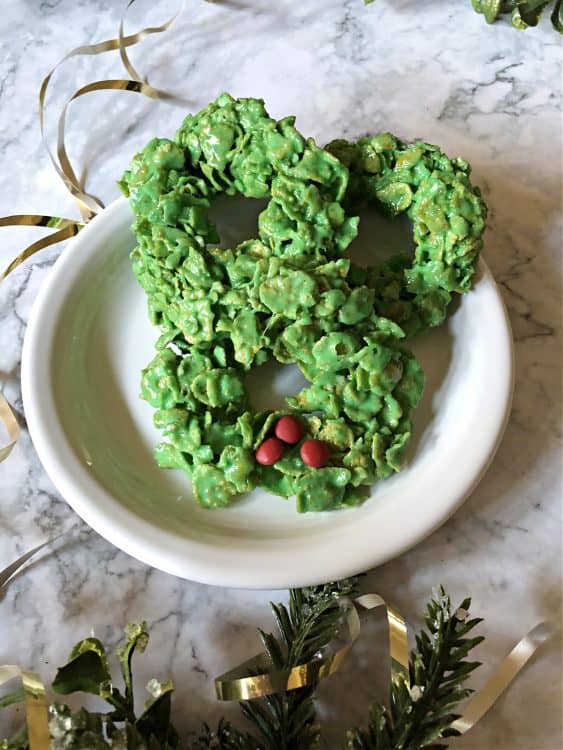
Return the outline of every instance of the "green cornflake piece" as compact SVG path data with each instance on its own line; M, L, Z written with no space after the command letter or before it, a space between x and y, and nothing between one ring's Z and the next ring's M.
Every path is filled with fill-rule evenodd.
M343 465L350 470L351 474L350 482L352 486L359 486L374 481L376 477L376 467L369 450L365 450L368 446L364 438L359 438L351 449L347 452L343 458Z
M214 408L222 406L227 406L234 402L240 401L245 398L245 392L240 373L233 368L229 369L213 369L206 373L200 373L193 381L191 387L192 392L197 399L207 405Z
M276 470L284 474L296 477L301 475L306 469L298 451L293 451L290 453L286 453L275 465Z
M193 451L191 455L195 464L209 464L213 461L214 457L214 453L212 447L209 445L202 445Z
M253 420L250 412L246 411L237 418L236 423L236 428L242 439L242 446L248 449L252 448L253 444L253 437L254 433L253 428Z
M284 276L276 276L266 280L260 285L259 294L261 302L272 312L282 314L293 319L297 319L304 309L314 306L318 297L316 283L310 275L300 271L293 271Z
M396 428L399 424L399 420L403 415L403 411L399 403L392 395L388 393L384 397L384 406L382 410L381 415L383 422L393 428Z
M234 348L234 357L236 361L246 366L250 366L254 360L258 352L264 344L258 325L258 318L256 313L250 310L241 310L233 321L231 332L231 338Z
M201 446L202 440L201 430L198 419L194 417L190 418L188 413L183 409L158 410L154 416L154 423L156 427L160 429L165 437L182 452L190 454L197 450Z
M191 475L191 465L184 454L178 448L171 444L162 442L158 444L155 449L155 459L160 468L169 469L179 469L184 471L189 475Z
M379 412L382 407L382 399L376 392L364 391L358 391L351 381L346 385L343 395L343 410L350 420L360 423L364 423Z
M355 354L359 351L361 347L359 339L354 334L343 332L332 332L318 340L314 346L312 351L317 367L322 370L336 371L350 366Z
M425 377L422 369L413 355L409 355L402 358L402 376L393 391L394 396L405 410L411 411L418 405L424 386Z
M242 438L236 424L231 424L220 421L214 421L205 429L204 440L211 448L214 455L219 455L228 446L240 446L242 443Z
M410 430L394 437L389 448L385 451L385 459L388 465L395 471L400 471L402 464L402 458L406 447L410 438L411 434Z
M214 315L209 299L183 300L180 302L172 302L168 308L167 313L170 319L178 328L184 336L187 342L194 344L205 342L212 342L215 336L214 329Z
M148 366L142 371L141 388L141 395L152 407L163 409L172 408L182 401L177 374L178 357L171 351L166 349L157 354Z
M320 423L317 435L318 439L322 440L329 444L333 449L340 450L345 450L351 447L354 441L354 434L344 419L327 419Z
M413 193L409 185L404 183L394 183L386 186L376 191L375 196L382 206L386 207L392 214L396 215L408 209L412 202Z
M352 326L368 317L373 312L374 298L374 291L364 286L360 286L352 290L346 301L341 307L338 314L338 318L341 323Z
M314 309L315 316L321 318L334 316L334 314L339 312L345 305L347 301L346 293L341 289L329 289L321 294L318 302Z
M300 321L290 325L281 333L274 346L274 355L277 360L281 362L293 362L297 360L309 362L313 361L312 349L321 334L321 330L318 326L312 325L303 325Z
M341 412L341 399L329 389L318 385L314 385L306 389L304 389L296 396L285 399L291 407L301 412L322 412L327 417L337 418Z
M217 465L223 472L226 480L232 483L236 489L236 491L241 493L253 489L254 485L251 479L251 475L254 470L255 463L253 454L248 449L233 445L228 445L223 448Z
M232 498L236 493L236 488L234 484L227 480L223 471L209 464L200 464L194 470L191 477L194 493L197 500L203 507L212 508L223 507L228 505L232 502Z
M275 466L260 466L257 474L260 485L270 492L277 495L287 498L295 494L295 482L294 477L288 474L283 474L278 471Z
M351 507L362 504L370 495L370 487L362 485L357 487L347 487L341 504L346 507Z
M296 508L299 513L332 510L341 506L346 487L350 479L351 475L347 469L339 467L324 467L326 468L315 469L303 475L295 482L296 492Z
M197 375L207 372L212 369L213 365L210 357L203 354L196 350L192 349L189 354L181 359L177 367L177 377L184 393L188 393L191 389L192 384ZM178 361L179 357L177 357L176 362Z
M215 363L219 365L219 367L224 368L227 366L227 358L225 348L218 345L213 347L212 353Z

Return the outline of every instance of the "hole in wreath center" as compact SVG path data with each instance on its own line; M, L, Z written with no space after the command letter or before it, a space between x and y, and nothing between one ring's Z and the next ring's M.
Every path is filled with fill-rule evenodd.
M386 216L379 212L373 206L359 210L357 215L360 219L358 235L349 246L344 254L356 264L364 268L380 264L396 254L406 254L412 256L416 247L413 236L412 222L405 213L393 218Z
M221 194L214 198L211 204L209 212L209 218L216 227L220 237L219 246L223 248L234 248L245 240L258 238L258 216L266 207L269 199L261 199L247 198L241 195L231 196Z
M264 364L254 368L245 374L245 385L252 411L259 411L287 409L286 397L295 395L310 384L301 373L295 364L281 364L274 360L270 360Z

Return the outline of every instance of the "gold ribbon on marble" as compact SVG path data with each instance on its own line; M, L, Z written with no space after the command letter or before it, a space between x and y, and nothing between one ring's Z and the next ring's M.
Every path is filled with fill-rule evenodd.
M40 677L35 673L21 668L15 665L0 665L0 687L15 678L21 678L25 697L26 718L28 733L29 750L51 750L48 717L48 707L45 689Z
M53 543L55 541L63 534L61 533L47 540L24 553L16 560L1 571L0 572L0 595L16 574L24 565L28 561L38 552L46 546Z
M71 102L94 91L109 90L132 91L153 98L180 100L176 96L152 86L147 79L142 77L133 65L127 53L127 48L135 45L148 36L165 32L183 10L184 1L176 14L161 26L147 27L132 35L124 35L124 23L127 10L138 0L129 0L122 15L117 37L94 44L79 46L72 50L59 61L43 80L39 92L39 114L41 137L51 163L67 189L76 201L82 217L82 221L39 214L24 214L0 217L0 227L13 226L34 226L56 230L34 242L21 251L0 274L0 282L30 257L45 248L73 237L104 208L102 200L85 190L83 182L77 176L68 156L65 143L65 132L67 112ZM52 77L59 66L73 57L98 55L113 50L119 50L121 60L126 71L131 78L94 81L79 88L66 102L59 116L57 134L57 157L53 154L47 143L45 135L45 114L47 93ZM8 433L9 443L0 449L0 463L7 458L19 436L19 427L13 412L0 392L0 421Z
M30 257L39 251L51 245L56 244L77 234L85 224L72 219L65 219L46 215L25 214L0 217L0 227L13 226L31 226L51 228L57 230L29 245L13 259L10 263L0 274L0 282L5 279L8 275Z
M39 676L35 673L15 665L0 665L0 688L13 679L20 678L22 682L25 698L26 720L30 750L51 750L48 716L48 706L44 684ZM57 539L61 535L57 535L26 552L0 572L0 595L19 570L39 551Z
M142 78L129 59L126 48L135 45L149 35L162 33L168 29L183 9L183 4L178 12L161 26L145 28L135 34L124 36L123 28L126 12L137 0L129 0L120 22L118 37L94 44L80 46L72 50L60 60L44 79L40 87L39 100L39 113L41 136L48 155L55 170L77 202L84 221L87 222L103 209L104 205L99 198L85 191L84 186L76 175L69 159L65 144L65 131L67 110L71 102L86 94L103 90L120 90L138 92L150 98L177 99L174 95L151 86L146 78ZM46 93L55 71L66 61L77 56L93 56L118 49L125 69L132 78L94 81L81 87L68 99L59 116L57 135L57 161L46 141L44 130Z
M542 622L537 625L524 636L501 663L487 682L473 697L466 706L464 714L452 724L452 728L463 734L473 727L489 710L513 681L524 666L540 646L551 638L555 632L550 623Z
M0 446L0 463L8 457L20 436L20 428L16 418L10 406L1 391L0 393L0 423L3 424L8 436L8 442L4 445Z
M392 680L403 679L410 685L409 667L408 628L405 619L399 610L386 603L379 594L366 594L355 599L344 620L345 644L336 650L329 646L326 652L305 663L288 670L278 670L269 666L269 657L265 652L255 656L215 679L216 696L220 700L251 700L280 692L289 691L313 685L340 670L361 630L358 608L370 611L380 607L385 607L389 633L389 650ZM555 629L548 623L544 622L537 625L523 637L502 662L485 685L473 697L467 705L464 714L450 726L461 734L467 732L483 717L512 682L538 648L553 635Z

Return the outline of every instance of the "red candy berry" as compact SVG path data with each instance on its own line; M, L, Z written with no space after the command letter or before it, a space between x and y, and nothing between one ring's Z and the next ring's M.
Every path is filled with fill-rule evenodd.
M262 442L255 452L256 461L262 465L269 466L274 464L283 456L284 450L284 445L277 437L271 437Z
M300 441L303 435L303 428L301 422L296 417L290 416L282 416L277 422L275 428L275 434L277 438L288 444L294 445Z
M324 467L327 464L330 457L330 450L326 443L322 441L314 439L310 439L305 441L302 445L300 451L301 458L305 464L311 467L318 468Z

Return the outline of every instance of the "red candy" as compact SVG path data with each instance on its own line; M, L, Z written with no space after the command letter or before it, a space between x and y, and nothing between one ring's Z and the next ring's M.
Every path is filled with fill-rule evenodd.
M271 437L263 441L256 451L255 454L256 461L262 465L268 466L274 464L283 456L284 450L284 445L277 437Z
M330 450L326 443L322 441L314 439L310 439L305 441L302 445L300 451L301 458L305 464L311 467L318 468L324 467L327 464L330 457Z
M296 418L292 416L282 416L277 422L275 428L275 434L277 438L288 444L294 445L300 441L303 435L303 428L301 422Z

